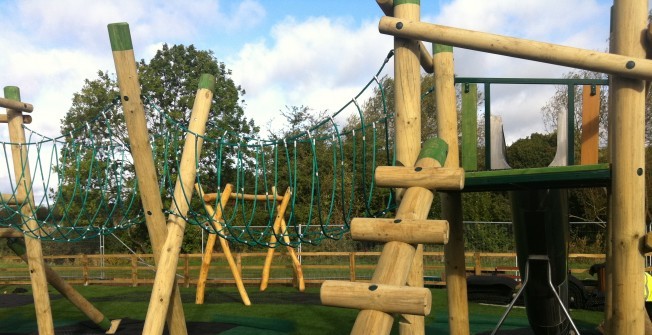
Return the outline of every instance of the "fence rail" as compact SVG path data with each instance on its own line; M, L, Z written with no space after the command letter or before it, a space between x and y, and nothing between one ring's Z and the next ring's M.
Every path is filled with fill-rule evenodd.
M89 285L97 284L116 285L152 285L155 272L153 254L126 254L92 255L81 255L45 256L45 262L70 283ZM325 280L337 279L356 281L370 280L381 252L301 252L300 257L306 284L319 284ZM518 277L515 253L499 253L469 252L466 255L467 274L497 274ZM245 284L259 284L266 253L235 253L237 267ZM0 285L15 284L30 284L27 266L16 256L3 256L0 260ZM445 285L444 264L444 252L424 252L424 277L427 285ZM180 285L190 286L196 284L201 264L202 254L181 254L177 268L178 281ZM274 257L269 283L288 285L294 283L291 259L287 255L281 254ZM235 284L232 275L223 253L214 253L207 284ZM588 277L588 269L592 264L604 262L605 254L569 254L569 265L571 273L582 278Z

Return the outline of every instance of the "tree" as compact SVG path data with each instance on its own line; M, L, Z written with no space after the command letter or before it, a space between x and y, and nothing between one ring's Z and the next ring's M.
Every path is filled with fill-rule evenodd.
M185 128L188 122L200 75L206 73L214 75L216 79L215 92L206 134L207 139L222 139L212 141L206 140L198 166L198 170L202 184L217 188L218 183L222 186L231 179L235 178L235 158L232 150L225 149L232 143L244 137L252 137L259 130L252 121L244 117L241 98L245 93L241 87L235 85L230 76L231 72L208 51L197 50L194 46L175 45L170 47L165 43L150 61L141 60L138 65L142 93L146 100L148 127L159 175L163 185L164 208L169 208L171 201L170 197L178 172L178 159L183 146ZM83 126L90 120L95 120L117 95L117 83L105 72L100 72L95 80L86 80L80 92L74 95L72 107L62 121L61 129L63 134ZM110 153L89 155L96 146L88 145L85 150L69 151L76 155L75 159L60 159L62 168L59 172L62 183L58 190L51 190L51 194L60 193L69 200L75 189L79 189L79 175L86 175L92 162L96 164L118 164ZM97 122L89 126L98 137L111 138L113 146L109 150L124 146L128 150L129 146L122 113L114 110L104 112L103 122ZM107 205L99 202L100 192L113 192L118 200L124 190L114 189L117 184L109 182L105 189L98 186L108 183L98 175L89 178L83 187L98 195L96 199L83 204L87 207ZM127 238L137 245L141 252L149 251L150 244L143 224L129 230ZM185 250L192 251L200 249L199 232L195 230L188 233L184 245ZM127 165L121 177L133 184L133 166ZM64 145L64 150L74 149L75 143L92 141L85 139L71 139ZM218 171L221 177L218 182Z

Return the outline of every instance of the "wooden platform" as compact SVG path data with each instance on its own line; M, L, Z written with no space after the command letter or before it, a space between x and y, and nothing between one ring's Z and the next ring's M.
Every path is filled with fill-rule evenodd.
M610 184L611 176L611 169L609 164L598 164L594 165L581 165L554 167L519 169L497 170L488 171L466 172L464 192L520 190L548 188L574 188L605 187Z

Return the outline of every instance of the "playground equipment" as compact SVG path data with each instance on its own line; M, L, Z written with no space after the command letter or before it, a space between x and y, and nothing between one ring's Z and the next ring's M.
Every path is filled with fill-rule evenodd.
M183 157L177 165L181 177L170 187L170 209L164 212L154 159L151 150L128 26L120 23L108 26L120 87L120 93L144 215L156 256L157 272L144 329L145 334L161 334L166 320L171 334L184 334L183 313L175 279L175 269L186 222L195 223L230 240L253 245L316 243L325 238L340 238L354 214L346 200L357 197L354 191L346 192L345 168L361 173L367 216L383 216L379 220L352 220L351 225L390 227L384 236L371 236L368 227L354 230L357 238L387 241L371 284L326 282L321 296L332 303L361 309L352 333L390 333L394 313L403 313L399 328L403 334L423 333L423 316L430 311L430 301L423 280L420 242L445 243L450 333L469 334L460 192L448 191L441 194L443 220L424 222L434 196L431 190L443 187L440 183L425 184L422 177L447 173L446 182L469 191L523 187L541 188L531 180L559 188L588 185L610 186L610 206L606 317L607 330L612 334L643 334L642 270L643 260L639 246L652 239L644 234L644 81L652 76L652 62L645 59L641 36L647 17L645 2L638 0L617 0L613 12L612 54L608 54L427 24L419 22L419 2L403 0L392 2L383 0L378 2L385 13L393 15L380 19L380 32L395 36L395 128L396 162L389 158L391 152L385 147L386 165L401 165L401 179L389 181L381 175L378 181L400 188L396 191L400 204L393 219L388 220L394 199L392 192L377 192L381 199L372 205L372 195L378 185L367 178L375 168L376 151L371 155L375 163L361 168L345 164L341 136L356 136L355 131L342 132L332 117L296 136L280 140L263 141L226 134L219 139L202 137L204 124L193 117L187 130ZM461 181L453 72L451 45L612 74L610 89L610 166L558 167L524 171L507 170L465 173ZM214 211L196 212L191 205L194 184L203 179L196 169L202 144L214 146L220 154L216 165L221 166L225 151L233 151L238 172L248 169L255 175L269 167L269 157L274 157L271 170L276 178L279 174L278 156L285 161L291 194L286 205L291 211L284 230L282 220L276 225L278 213L285 210L269 199L254 200L252 208L265 207L267 223L260 232L253 229L254 216L222 215L224 222L217 221L214 214L222 207L220 197L215 196ZM420 65L435 73L439 136L448 147L448 155L436 159L446 145L428 140L422 149L420 130ZM35 207L29 172L24 163L13 168L21 172L13 194L1 196L7 207L18 206L22 222L11 226L36 237L47 230L33 215ZM33 283L40 333L51 334L51 322L41 250L38 238L25 240ZM317 177L327 172L320 168L318 143L327 142L334 175L329 201L322 200L325 186ZM302 172L311 182L308 218L301 224L297 218L298 180ZM238 193L248 186L258 195L258 188L266 190L279 184L264 177L247 181L238 173L235 184ZM211 100L210 84L200 86L194 112L206 114ZM297 171L301 146L312 155L312 171ZM372 131L374 139L383 132L376 129L387 117L365 124L360 111L361 132ZM416 239L412 227L422 227L426 224L433 226L430 238ZM10 109L6 118L11 126L28 120ZM427 55L418 39L437 43L434 56ZM55 240L65 231L75 231L77 238L86 238L83 232L54 226ZM219 195L223 184L219 170L215 189ZM13 163L28 161L25 150ZM246 214L245 200L234 207ZM349 296L338 295L344 287L352 289ZM106 225L87 230L99 234ZM341 204L341 215L336 217L335 206ZM397 301L398 297L407 297L407 304ZM557 329L565 329L564 320L558 319L561 325ZM255 158L247 161L246 150ZM530 257L535 261L544 261L541 257ZM11 142L26 143L24 138ZM369 153L363 151L363 163ZM2 235L16 234L5 230ZM545 273L552 277L552 268ZM14 144L12 148L28 147Z

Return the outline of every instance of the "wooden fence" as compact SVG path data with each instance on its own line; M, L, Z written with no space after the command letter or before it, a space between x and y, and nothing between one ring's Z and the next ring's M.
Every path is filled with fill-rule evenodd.
M153 254L82 255L45 256L45 261L66 280L73 284L91 285L95 284L118 285L152 285L155 272ZM306 284L319 284L325 280L336 279L356 281L364 281L370 279L378 260L380 252L302 252L300 256ZM466 256L467 274L497 274L518 277L515 253L498 253L468 252ZM235 253L237 268L246 284L259 284L266 253ZM0 285L30 283L27 266L16 256L5 256L0 259ZM177 270L178 281L180 285L190 286L196 284L201 262L202 254L181 254ZM425 252L424 257L424 277L427 285L445 285L443 252ZM277 254L274 259L269 283L288 285L295 283L290 259L284 254ZM588 278L588 269L592 264L604 262L604 254L570 254L569 259L570 272L581 278ZM212 284L235 284L223 254L217 252L213 257L207 283Z

